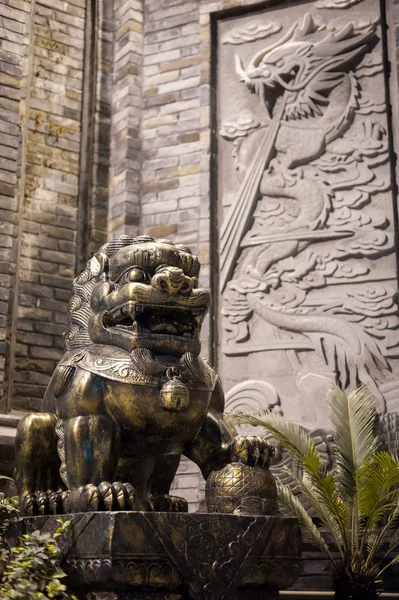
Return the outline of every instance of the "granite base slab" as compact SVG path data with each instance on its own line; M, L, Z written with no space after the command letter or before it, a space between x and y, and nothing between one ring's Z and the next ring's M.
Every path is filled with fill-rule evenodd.
M24 518L21 525L26 532L37 529L53 533L58 526L57 519L71 520L69 532L60 541L63 568L68 575L67 584L80 600L197 600L277 600L278 591L292 586L301 572L301 536L297 521L293 518L260 516L239 516L227 514L118 512L99 512L47 517Z

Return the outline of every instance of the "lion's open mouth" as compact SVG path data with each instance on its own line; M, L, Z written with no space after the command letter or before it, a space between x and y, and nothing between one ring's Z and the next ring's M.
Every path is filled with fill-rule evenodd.
M188 309L188 308L138 304L133 302L129 302L104 314L103 319L103 326L108 329L111 328L140 337L159 336L170 336L187 338L192 339L198 339L200 329L206 313L206 309Z

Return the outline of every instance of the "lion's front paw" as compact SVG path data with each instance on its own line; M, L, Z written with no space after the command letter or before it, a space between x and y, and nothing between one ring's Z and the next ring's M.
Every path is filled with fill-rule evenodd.
M271 460L274 455L274 447L268 443L265 439L255 436L248 436L240 435L235 437L231 444L231 456L232 462L240 462L245 465L266 468L270 465Z
M135 499L135 491L132 485L128 483L114 482L102 482L97 486L90 484L73 489L70 493L67 504L68 511L74 512L109 511L128 511L134 509Z
M165 495L152 496L151 499L155 511L160 512L188 512L188 505L187 501L183 498L175 496Z

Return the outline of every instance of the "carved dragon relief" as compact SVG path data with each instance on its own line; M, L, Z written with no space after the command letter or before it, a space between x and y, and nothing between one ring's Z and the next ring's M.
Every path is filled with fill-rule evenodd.
M343 387L352 387L360 380L370 382L384 409L384 400L378 388L390 369L389 358L397 355L399 345L395 274L385 261L376 276L376 260L388 256L393 250L393 228L380 196L392 188L386 165L390 157L384 115L385 103L370 97L368 79L383 73L382 58L375 48L379 42L377 17L373 14L351 21L337 18L327 23L319 16L307 15L275 36L276 41L256 53L246 66L237 53L235 67L239 82L258 95L265 110L263 124L249 109L221 123L220 136L232 143L232 158L242 183L225 213L220 235L221 267L221 286L223 297L224 355L248 354L259 350L288 349L315 351ZM265 331L274 330L274 340L257 334L259 321L264 324ZM334 285L332 293L322 300L319 290ZM349 292L341 284L354 283Z

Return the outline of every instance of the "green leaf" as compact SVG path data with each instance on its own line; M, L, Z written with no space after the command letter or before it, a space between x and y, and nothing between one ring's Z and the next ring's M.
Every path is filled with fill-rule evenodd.
M59 580L55 579L54 581L54 579L46 586L46 590L53 593L58 593L66 591L66 589L65 585L60 582Z

